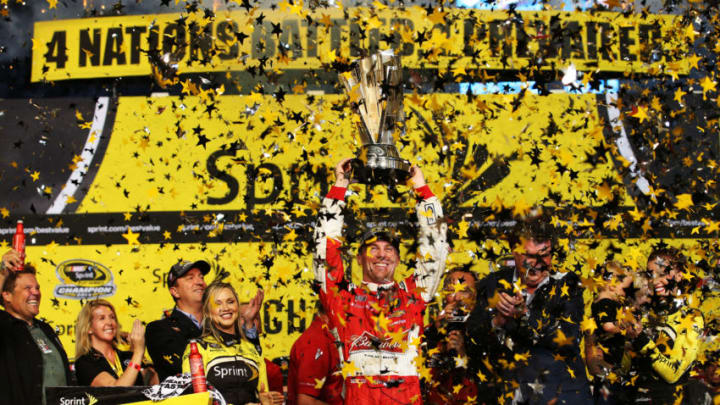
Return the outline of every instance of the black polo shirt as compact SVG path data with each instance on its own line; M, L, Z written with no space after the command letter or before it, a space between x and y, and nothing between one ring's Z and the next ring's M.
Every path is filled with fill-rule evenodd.
M119 378L102 353L92 348L91 351L77 358L75 362L75 368L78 384L85 386L90 386L93 380L102 372L106 372L115 378ZM131 360L133 353L129 351L116 350L116 355L119 357L123 370L126 370ZM144 386L142 373L138 373L134 386Z

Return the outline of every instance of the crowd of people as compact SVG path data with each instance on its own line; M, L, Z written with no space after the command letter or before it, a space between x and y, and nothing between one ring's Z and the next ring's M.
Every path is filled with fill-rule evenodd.
M514 254L482 278L469 266L445 269L449 249L442 207L418 167L411 167L410 178L417 198L415 242L407 260L413 260L413 274L398 282L394 273L401 260L401 238L394 229L370 228L361 237L355 259L362 270L362 282L356 285L346 276L345 197L351 180L349 158L336 165L336 180L320 207L315 233L314 267L318 296L316 317L291 348L286 385L280 367L263 357L259 316L263 300L262 290L247 302L241 302L233 286L220 280L205 284L211 266L203 260L173 264L165 279L176 307L146 327L137 319L128 334L122 333L113 304L101 299L87 301L77 317L74 372L58 336L48 324L38 318L41 294L33 266L13 249L3 255L0 276L4 309L0 314L0 404L43 404L46 387L76 384L91 386L145 386L190 370L190 341L194 342L202 356L208 383L217 389L229 404L499 404L711 404L720 402L720 379L716 355L706 354L707 361L693 373L706 329L702 313L692 298L696 282L679 250L658 248L649 255L645 272L634 271L612 261L602 266L590 306L586 305L587 287L576 273L555 271L553 231L542 217L521 221L508 240ZM443 304L426 325L426 315L439 289ZM129 344L130 351L120 350L122 340Z

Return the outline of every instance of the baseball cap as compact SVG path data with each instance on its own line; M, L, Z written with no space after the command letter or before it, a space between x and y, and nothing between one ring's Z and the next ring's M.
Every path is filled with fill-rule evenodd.
M378 240L385 241L391 244L396 250L399 255L400 249L400 239L395 230L387 228L379 227L369 229L361 238L360 250L366 245L370 243L374 242Z
M204 276L210 271L210 265L205 261L200 260L195 262L185 261L181 261L171 267L167 275L167 284L168 288L174 286L178 278L183 276L192 269L195 268L199 269Z

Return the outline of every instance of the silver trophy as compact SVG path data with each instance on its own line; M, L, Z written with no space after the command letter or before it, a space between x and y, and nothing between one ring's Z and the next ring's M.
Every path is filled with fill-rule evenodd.
M357 157L352 163L353 171L352 176L354 181L366 184L390 184L404 183L409 176L410 163L400 157L394 142L394 133L404 134L405 129L404 122L402 78L402 68L399 57L391 51L383 51L353 62L352 69L349 73L341 73L339 77L351 99L354 111L360 115L359 131L363 146Z

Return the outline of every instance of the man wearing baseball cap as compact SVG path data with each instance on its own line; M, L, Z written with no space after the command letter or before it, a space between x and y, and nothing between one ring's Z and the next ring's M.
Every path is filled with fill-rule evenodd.
M161 381L170 376L181 373L182 363L182 356L189 340L200 336L202 329L202 299L206 286L204 276L210 271L210 266L207 262L201 260L193 262L182 261L172 266L169 271L166 278L168 288L175 302L175 308L171 311L166 311L163 318L147 325L146 332L146 338L147 348L159 377Z
M416 365L423 326L423 316L427 303L431 301L438 287L449 249L446 235L447 227L439 200L429 188L419 167L411 166L410 177L416 197L417 251L410 257L414 259L414 273L402 280L395 280L395 271L400 262L400 240L393 229L372 228L363 236L356 259L362 270L362 285L355 285L345 280L343 257L345 194L350 183L351 159L343 159L336 167L336 182L323 201L314 234L316 246L314 265L315 276L320 288L319 299L328 317L332 333L340 343L341 372L344 378L344 404L421 404L420 371Z

